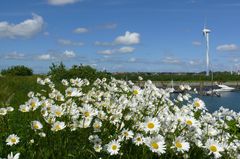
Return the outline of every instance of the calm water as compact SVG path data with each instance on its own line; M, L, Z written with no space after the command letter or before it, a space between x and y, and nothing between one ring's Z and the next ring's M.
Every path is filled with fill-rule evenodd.
M192 95L201 99L205 102L206 106L210 112L212 112L218 109L219 107L223 106L223 107L231 109L237 112L240 112L240 91L236 91L238 92L224 92L220 93L221 95L221 97L208 96L194 95Z

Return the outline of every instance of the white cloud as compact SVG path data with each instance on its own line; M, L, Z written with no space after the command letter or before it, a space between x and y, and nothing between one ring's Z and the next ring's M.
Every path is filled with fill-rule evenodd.
M140 43L140 35L139 33L135 33L135 32L132 33L128 31L124 33L126 34L125 35L119 36L116 38L114 42L117 44L124 45L131 45Z
M132 53L135 49L136 48L126 46L116 49L109 49L98 51L99 54L110 55L120 53L122 54L127 53Z
M48 0L48 3L52 5L57 5L58 6L62 5L71 4L78 2L80 0Z
M227 52L238 51L239 49L239 47L235 44L226 44L222 45L217 46L216 50L217 49L219 51L223 52Z
M83 33L87 33L89 30L87 28L79 27L80 28L76 28L73 32L79 34Z
M41 55L40 55L36 58L39 60L51 60L55 58L56 57L54 57L50 54L43 54Z
M201 64L203 63L199 60L190 60L188 63L193 66L196 66Z
M94 44L94 45L99 46L112 46L113 44L108 42L104 42L96 41Z
M133 57L128 60L130 62L136 62L136 58Z
M64 51L63 55L65 56L63 57L70 58L76 57L76 53L73 51L65 50L67 51Z
M135 49L136 48L126 46L119 48L117 51L117 52L122 53L130 53L134 51Z
M112 42L104 42L96 41L94 44L94 45L99 46L107 46L122 45L130 45L139 44L140 42L140 34L138 33L132 32L134 33L132 33L128 31L126 31L124 35L116 37L114 41Z
M5 56L5 59L24 59L25 57L26 56L22 53L13 52L8 54Z
M198 41L194 41L193 40L192 45L198 46L202 45L202 43Z
M0 38L16 38L18 37L29 38L35 35L41 31L43 29L44 21L42 17L36 14L33 14L33 18L32 19L28 19L18 24L11 24L5 21L0 22Z
M99 54L108 55L110 55L114 53L116 51L109 49L105 50L98 51Z
M82 46L85 44L82 42L75 42L70 40L64 39L59 39L58 42L59 44L64 45L71 46L69 45L76 46Z
M174 57L165 57L162 61L163 63L170 64L182 64L182 62L178 59Z
M111 24L107 24L103 25L103 28L106 29L114 29L118 26L117 25L116 23L109 23Z

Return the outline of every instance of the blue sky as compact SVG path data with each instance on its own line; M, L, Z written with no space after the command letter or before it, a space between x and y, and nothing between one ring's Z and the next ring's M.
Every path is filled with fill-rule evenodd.
M210 35L210 59L213 70L235 70L240 69L240 42L239 38L240 34L240 2L237 0L130 0L23 0L1 0L0 5L0 69L15 65L22 64L33 68L36 73L46 73L52 62L57 62L62 61L69 67L75 64L85 64L93 66L100 70L105 69L112 72L133 71L164 72L189 72L195 71L197 72L205 70L205 43L202 31L204 24L212 31Z

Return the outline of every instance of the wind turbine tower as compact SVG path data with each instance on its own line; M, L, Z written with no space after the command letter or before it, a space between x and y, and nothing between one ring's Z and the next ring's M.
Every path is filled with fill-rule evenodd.
M203 33L204 36L206 40L206 76L209 76L209 35L211 31L204 26Z

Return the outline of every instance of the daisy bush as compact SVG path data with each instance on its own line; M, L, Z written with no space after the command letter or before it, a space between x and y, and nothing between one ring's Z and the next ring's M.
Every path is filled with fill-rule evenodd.
M235 112L221 107L220 109L213 113L208 112L204 102L200 99L191 97L187 92L192 89L186 85L181 85L179 89L187 91L174 97L171 95L174 90L157 88L151 81L146 81L142 88L129 81L117 80L113 78L109 80L104 79L98 79L91 84L87 79L78 79L62 80L61 84L55 84L49 78L43 79L38 78L37 83L42 86L42 90L38 92L29 92L27 101L23 104L19 106L17 114L19 114L18 124L27 125L23 127L19 126L14 132L8 132L8 130L1 135L3 147L0 152L5 155L13 156L12 152L23 158L145 158L219 158L234 159L240 157L240 113ZM0 117L5 116L9 110L0 110Z

